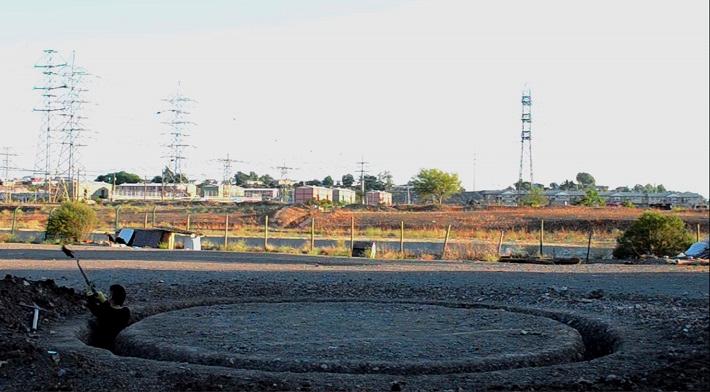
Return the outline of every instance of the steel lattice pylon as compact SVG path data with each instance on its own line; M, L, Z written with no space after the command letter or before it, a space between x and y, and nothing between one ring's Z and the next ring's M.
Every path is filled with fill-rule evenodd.
M531 107L532 103L530 90L527 89L523 91L521 103L522 103L522 113L521 120L522 124L520 161L519 172L518 189L521 190L524 179L524 169L527 161L529 168L529 180L531 187L534 185L533 174L532 143L532 128Z

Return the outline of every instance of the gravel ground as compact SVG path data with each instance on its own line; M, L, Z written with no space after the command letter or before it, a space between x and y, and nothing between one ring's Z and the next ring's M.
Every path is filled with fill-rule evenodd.
M28 388L25 376L0 379L0 390L121 390L144 391L173 390L564 390L709 390L708 268L665 265L610 265L600 264L561 266L444 262L401 262L267 255L173 252L129 252L97 254L84 253L82 264L100 288L119 281L128 288L128 302L137 320L161 312L198 305L230 304L251 301L287 302L299 298L304 301L326 298L353 301L436 301L453 306L479 306L523 312L562 322L581 331L589 355L582 361L495 371L404 375L381 374L342 374L325 371L299 373L241 369L124 357L83 345L76 337L87 316L52 322L38 332L36 346L61 352L61 362L43 370L53 373L52 385L41 383ZM36 279L51 278L63 285L80 289L84 285L73 261L63 259L58 249L34 248L28 250L0 249L0 272Z

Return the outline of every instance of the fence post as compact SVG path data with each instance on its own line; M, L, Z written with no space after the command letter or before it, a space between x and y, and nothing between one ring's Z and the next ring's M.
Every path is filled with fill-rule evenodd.
M156 214L157 206L154 206L152 210L152 226L153 228L156 227Z
M268 232L269 216L267 215L265 216L264 233L264 251L266 252L268 249Z
M497 250L497 256L500 257L501 255L503 241L504 235L504 230L501 230L500 233Z
M451 225L448 225L445 236L444 243L442 251L440 258L441 259L443 260L446 254L448 244L450 235L451 227Z
M14 235L16 231L17 223L17 216L18 212L20 209L20 207L19 206L14 209L13 214L11 229L11 235Z
M696 224L696 242L699 242L700 240L700 224Z
M120 224L120 211L121 207L120 205L115 208L115 216L114 227L116 231L119 230Z
M145 212L144 217L144 229L146 229L148 225L148 212Z
M588 263L589 262L590 254L591 244L593 233L593 228L590 228L590 230L588 236L588 243L586 257L586 261L584 262Z
M540 224L539 244L539 250L540 258L544 257L543 247L544 237L544 221L545 220L541 219Z
M186 231L190 231L191 221L191 214L189 213L187 214L186 223Z
M310 241L310 250L313 251L315 247L315 217L312 217L311 222Z
M354 216L351 215L351 219L350 238L350 253L352 256L352 253L354 245L354 231L355 229Z
M405 222L401 221L400 228L400 254L403 259L405 254L404 251L404 223Z
M225 215L225 220L224 239L224 250L227 250L228 241L229 223L229 215Z

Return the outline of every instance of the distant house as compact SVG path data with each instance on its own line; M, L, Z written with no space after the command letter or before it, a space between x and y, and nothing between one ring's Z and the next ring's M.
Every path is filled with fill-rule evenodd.
M206 200L230 200L245 197L245 189L239 186L227 184L202 184L198 186L200 197Z
M177 184L145 183L138 183L136 184L123 184L115 186L112 197L115 200L150 200L173 199L193 199L198 196L196 185L187 183Z
M392 205L392 194L388 192L382 191L367 191L366 194L366 204L369 205L388 205L386 206Z
M296 188L294 192L294 204L302 204L306 203L310 201L333 200L333 190L329 188L322 187L316 186L302 186Z
M244 188L244 197L252 199L256 199L260 198L260 200L265 201L278 200L280 193L278 188Z
M416 191L413 190L412 186L408 185L401 185L392 187L391 191L393 204L401 205L410 204L415 204L419 202L419 196Z
M344 188L332 188L332 197L333 201L337 203L348 204L352 204L356 203L356 192L350 189Z

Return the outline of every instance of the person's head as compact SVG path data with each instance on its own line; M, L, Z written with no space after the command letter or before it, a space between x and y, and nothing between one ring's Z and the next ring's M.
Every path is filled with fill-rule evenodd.
M126 292L123 286L117 284L113 284L115 285L110 286L110 300L111 304L119 306L123 305L126 297Z

